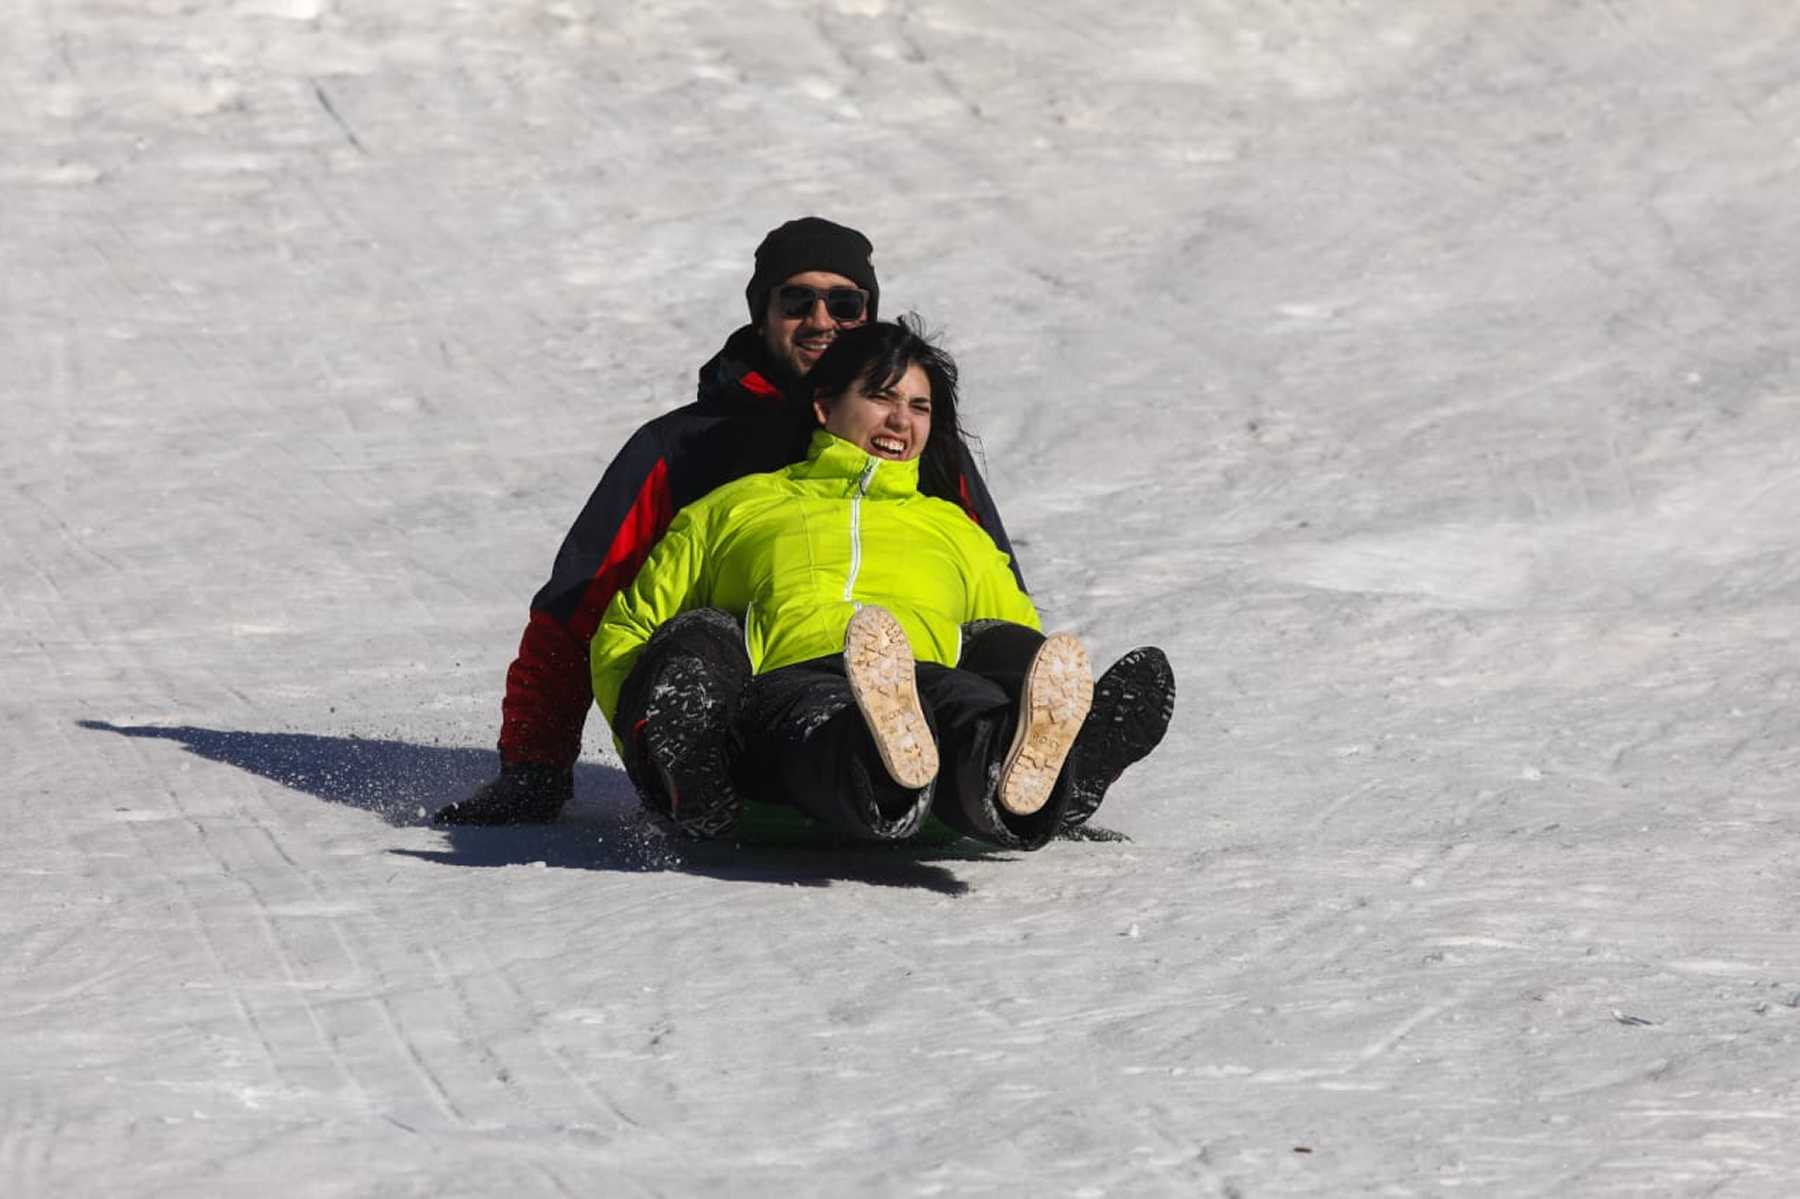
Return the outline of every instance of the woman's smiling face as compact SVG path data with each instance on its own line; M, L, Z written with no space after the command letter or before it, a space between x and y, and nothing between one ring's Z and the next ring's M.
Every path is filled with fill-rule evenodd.
M826 430L878 458L895 461L908 461L921 456L930 433L932 400L930 382L923 368L914 362L894 383L872 391L860 378L836 400L815 399L815 412Z

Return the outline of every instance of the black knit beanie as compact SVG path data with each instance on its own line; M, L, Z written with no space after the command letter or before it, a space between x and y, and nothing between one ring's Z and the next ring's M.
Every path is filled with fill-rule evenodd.
M810 271L825 271L842 275L869 292L868 317L876 318L880 290L871 260L872 244L858 231L815 216L790 220L767 234L755 252L755 271L745 291L752 324L760 325L766 313L769 291L794 275Z

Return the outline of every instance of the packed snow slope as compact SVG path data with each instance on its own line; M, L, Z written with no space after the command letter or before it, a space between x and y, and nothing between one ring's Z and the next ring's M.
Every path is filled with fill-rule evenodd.
M15 0L0 3L0 617L6 681L0 744L0 1192L8 1196L749 1194L1792 1194L1800 1183L1800 935L1797 931L1800 557L1800 8L1767 0L1278 4L1233 0L767 0L763 3ZM1049 624L1083 634L1100 660L1155 642L1177 663L1181 698L1168 743L1120 784L1098 821L1129 841L1057 843L1037 855L685 849L644 828L595 721L574 808L553 828L441 833L423 819L492 771L503 671L562 531L629 430L690 396L693 370L741 319L751 248L770 226L813 211L871 233L889 313L919 310L959 356L992 481Z

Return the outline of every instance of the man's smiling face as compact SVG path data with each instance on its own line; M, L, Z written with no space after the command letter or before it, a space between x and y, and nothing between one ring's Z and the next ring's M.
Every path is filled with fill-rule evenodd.
M762 330L766 348L778 369L792 379L804 378L839 331L863 324L867 318L867 308L856 319L840 320L829 315L822 295L801 316L787 316L783 306L782 289L789 286L809 287L821 292L833 288L857 289L858 284L843 276L829 271L807 271L790 277L771 290L765 305Z

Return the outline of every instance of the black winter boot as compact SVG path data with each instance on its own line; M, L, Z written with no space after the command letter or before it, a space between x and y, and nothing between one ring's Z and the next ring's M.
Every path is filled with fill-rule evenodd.
M642 752L656 785L641 792L646 801L687 836L702 839L722 837L735 827L743 802L732 780L730 766L736 745L732 728L736 697L724 695L725 685L696 658L675 658L664 664L646 705L640 735Z
M645 805L670 821L683 834L697 838L722 837L734 828L743 801L731 778L731 765L740 748L736 732L737 712L751 672L740 625L728 612L700 608L674 617L652 635L622 689L614 724L628 771Z
M449 805L434 814L432 823L442 826L495 826L554 822L573 793L572 770L536 763L504 764L498 776L479 787L469 798Z
M1141 647L1128 652L1096 680L1093 702L1065 769L1070 800L1061 826L1068 830L1084 824L1100 806L1107 791L1124 770L1150 753L1163 740L1172 716L1176 685L1166 653L1155 647Z

